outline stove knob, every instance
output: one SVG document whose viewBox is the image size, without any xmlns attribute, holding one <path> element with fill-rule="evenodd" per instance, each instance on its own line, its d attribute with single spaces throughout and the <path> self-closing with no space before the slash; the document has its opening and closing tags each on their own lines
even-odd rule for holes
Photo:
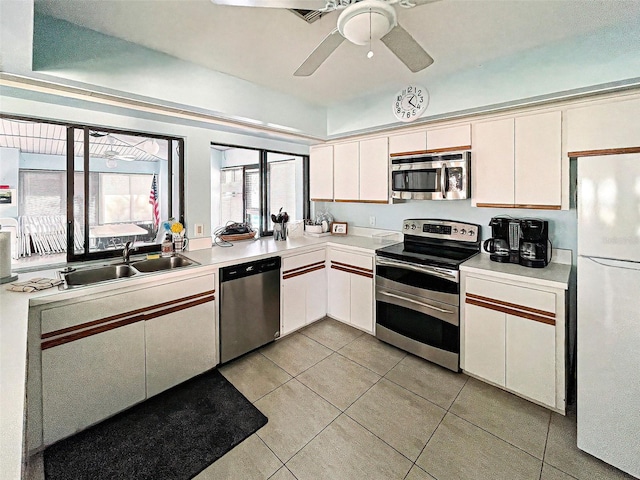
<svg viewBox="0 0 640 480">
<path fill-rule="evenodd" d="M 409 224 L 405 224 L 404 227 L 404 229 L 409 229 L 409 227 L 410 229 Z"/>
<path fill-rule="evenodd" d="M 412 230 L 415 230 L 417 228 L 416 224 L 412 224 L 411 227 Z"/>
<path fill-rule="evenodd" d="M 454 234 L 458 233 L 458 229 L 455 227 L 453 227 L 452 232 Z"/>
<path fill-rule="evenodd" d="M 467 234 L 466 233 L 466 231 L 464 228 L 460 230 L 460 234 L 463 235 Z"/>
<path fill-rule="evenodd" d="M 468 233 L 469 236 L 473 236 L 475 232 L 473 230 L 469 230 Z"/>
</svg>

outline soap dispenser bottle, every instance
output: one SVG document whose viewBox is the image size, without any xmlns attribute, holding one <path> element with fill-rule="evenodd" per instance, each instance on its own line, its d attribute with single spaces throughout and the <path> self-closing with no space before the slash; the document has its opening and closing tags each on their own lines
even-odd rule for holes
<svg viewBox="0 0 640 480">
<path fill-rule="evenodd" d="M 161 256 L 164 257 L 169 257 L 173 255 L 173 244 L 171 236 L 171 234 L 167 233 L 161 245 Z"/>
</svg>

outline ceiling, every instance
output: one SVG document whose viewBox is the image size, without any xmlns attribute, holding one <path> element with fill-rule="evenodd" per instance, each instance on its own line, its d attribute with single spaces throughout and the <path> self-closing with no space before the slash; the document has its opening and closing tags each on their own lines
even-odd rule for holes
<svg viewBox="0 0 640 480">
<path fill-rule="evenodd" d="M 393 90 L 406 83 L 419 82 L 428 85 L 430 79 L 446 77 L 454 72 L 478 68 L 490 61 L 516 55 L 527 50 L 586 35 L 614 26 L 625 28 L 640 21 L 640 0 L 439 0 L 409 9 L 397 7 L 399 23 L 417 40 L 434 59 L 435 63 L 422 72 L 412 73 L 379 41 L 373 44 L 374 57 L 367 60 L 368 46 L 357 46 L 345 41 L 311 77 L 294 77 L 293 73 L 325 36 L 335 28 L 339 12 L 331 12 L 310 24 L 286 9 L 240 7 L 216 5 L 207 0 L 99 0 L 35 0 L 36 12 L 48 15 L 112 36 L 294 96 L 316 105 L 328 106 L 372 93 Z"/>
</svg>

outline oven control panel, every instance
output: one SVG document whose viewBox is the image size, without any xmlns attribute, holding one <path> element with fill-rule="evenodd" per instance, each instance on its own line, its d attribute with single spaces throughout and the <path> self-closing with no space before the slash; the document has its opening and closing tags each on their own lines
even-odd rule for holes
<svg viewBox="0 0 640 480">
<path fill-rule="evenodd" d="M 431 219 L 408 219 L 403 221 L 403 234 L 408 235 L 458 241 L 473 242 L 477 242 L 479 238 L 479 232 L 480 228 L 478 225 L 459 222 Z"/>
</svg>

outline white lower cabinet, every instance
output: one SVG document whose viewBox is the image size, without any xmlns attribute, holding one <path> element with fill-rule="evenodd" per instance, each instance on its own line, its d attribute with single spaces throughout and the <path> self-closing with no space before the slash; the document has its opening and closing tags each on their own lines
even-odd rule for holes
<svg viewBox="0 0 640 480">
<path fill-rule="evenodd" d="M 145 399 L 145 375 L 144 322 L 140 321 L 135 323 L 42 350 L 42 380 L 43 438 L 45 446 L 73 434 Z"/>
<path fill-rule="evenodd" d="M 565 386 L 564 341 L 565 315 L 563 290 L 552 289 L 542 290 L 537 286 L 516 285 L 477 277 L 463 273 L 463 342 L 462 367 L 464 371 L 520 395 L 561 412 L 565 411 Z"/>
<path fill-rule="evenodd" d="M 329 271 L 328 276 L 328 304 L 327 313 L 331 317 L 373 334 L 375 330 L 373 306 L 374 297 L 373 274 L 373 256 L 359 254 L 333 248 L 328 248 Z"/>
<path fill-rule="evenodd" d="M 65 300 L 42 306 L 34 316 L 40 320 L 38 328 L 30 329 L 29 360 L 40 367 L 38 372 L 31 369 L 27 387 L 29 394 L 42 400 L 40 417 L 38 402 L 29 401 L 29 448 L 51 444 L 83 429 L 215 366 L 217 362 L 215 315 L 215 278 L 213 274 L 167 280 L 161 285 L 114 290 L 110 292 Z"/>
<path fill-rule="evenodd" d="M 282 307 L 280 335 L 284 336 L 308 324 L 325 316 L 327 311 L 327 281 L 325 265 L 325 247 L 315 251 L 282 259 L 281 301 Z"/>
</svg>

